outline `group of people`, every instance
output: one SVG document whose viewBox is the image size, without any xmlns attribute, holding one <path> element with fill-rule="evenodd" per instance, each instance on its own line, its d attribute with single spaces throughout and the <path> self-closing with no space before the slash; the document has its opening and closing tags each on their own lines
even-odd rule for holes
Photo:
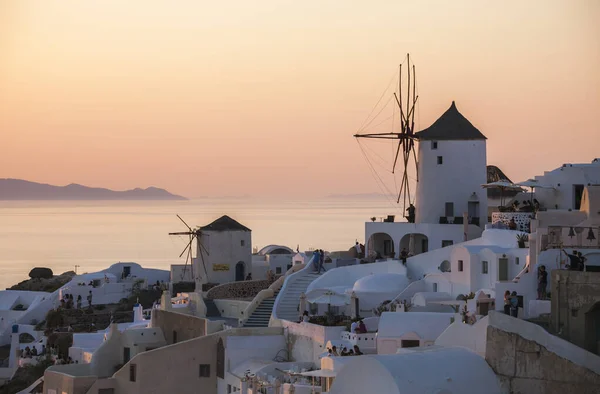
<svg viewBox="0 0 600 394">
<path fill-rule="evenodd" d="M 365 324 L 363 320 L 361 319 L 362 320 L 355 321 L 351 324 L 350 331 L 350 332 L 355 334 L 362 333 L 367 333 L 367 329 Z"/>
<path fill-rule="evenodd" d="M 516 291 L 511 292 L 508 290 L 506 290 L 504 296 L 504 313 L 513 317 L 518 317 L 518 309 L 519 301 L 518 296 Z"/>
<path fill-rule="evenodd" d="M 569 259 L 569 264 L 566 265 L 566 268 L 570 270 L 579 271 L 584 271 L 585 267 L 585 262 L 587 259 L 583 256 L 581 252 L 574 250 L 573 249 L 572 254 L 568 254 L 563 248 L 563 252 Z"/>
<path fill-rule="evenodd" d="M 34 346 L 31 348 L 28 346 L 21 350 L 21 358 L 31 358 L 39 356 L 42 356 L 46 354 L 46 346 L 42 344 L 42 349 L 38 352 L 37 348 Z"/>
<path fill-rule="evenodd" d="M 75 300 L 73 294 L 65 294 L 61 300 L 60 301 L 60 307 L 66 309 L 72 309 L 75 305 L 77 309 L 81 309 L 82 305 L 82 296 L 78 295 L 75 302 Z M 88 306 L 91 307 L 92 292 L 90 290 L 88 297 Z"/>
<path fill-rule="evenodd" d="M 316 273 L 326 272 L 326 271 L 323 265 L 325 256 L 324 251 L 321 249 L 316 249 L 313 253 L 313 259 L 315 270 Z"/>
<path fill-rule="evenodd" d="M 352 349 L 348 350 L 346 347 L 342 347 L 341 353 L 340 351 L 339 354 L 336 346 L 332 346 L 332 348 L 328 348 L 328 356 L 330 357 L 347 356 L 352 356 L 363 355 L 358 346 L 354 345 Z"/>
</svg>

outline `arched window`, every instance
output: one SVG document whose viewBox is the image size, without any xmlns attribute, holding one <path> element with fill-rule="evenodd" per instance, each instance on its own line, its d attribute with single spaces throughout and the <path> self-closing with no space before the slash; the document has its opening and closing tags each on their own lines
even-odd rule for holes
<svg viewBox="0 0 600 394">
<path fill-rule="evenodd" d="M 221 337 L 218 341 L 217 345 L 216 364 L 216 373 L 217 377 L 224 379 L 225 365 L 225 357 L 224 353 L 225 351 L 224 347 L 223 340 Z"/>
<path fill-rule="evenodd" d="M 450 272 L 451 270 L 451 265 L 449 261 L 447 260 L 445 260 L 440 264 L 439 269 L 442 272 Z"/>
</svg>

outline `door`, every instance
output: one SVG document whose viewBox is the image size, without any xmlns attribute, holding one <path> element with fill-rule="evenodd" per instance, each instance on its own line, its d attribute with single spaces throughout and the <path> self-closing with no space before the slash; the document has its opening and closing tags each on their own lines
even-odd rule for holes
<svg viewBox="0 0 600 394">
<path fill-rule="evenodd" d="M 241 261 L 236 264 L 235 280 L 238 281 L 243 281 L 245 278 L 245 264 Z"/>
<path fill-rule="evenodd" d="M 498 261 L 499 266 L 498 276 L 498 280 L 501 281 L 508 281 L 508 259 L 506 258 L 500 258 Z"/>
<path fill-rule="evenodd" d="M 128 347 L 124 347 L 123 350 L 123 364 L 126 364 L 130 359 L 130 348 Z"/>
<path fill-rule="evenodd" d="M 127 278 L 131 273 L 131 267 L 129 266 L 124 266 L 123 269 L 123 278 Z"/>
<path fill-rule="evenodd" d="M 479 216 L 479 202 L 470 201 L 469 203 L 468 201 L 468 216 L 471 218 L 478 218 Z"/>
<path fill-rule="evenodd" d="M 422 239 L 421 242 L 421 247 L 422 253 L 426 253 L 428 250 L 428 239 Z"/>
<path fill-rule="evenodd" d="M 445 216 L 448 217 L 454 217 L 454 206 L 453 202 L 446 202 L 445 205 Z"/>
<path fill-rule="evenodd" d="M 387 257 L 393 254 L 394 252 L 393 253 L 392 241 L 390 240 L 384 240 L 384 257 Z"/>
</svg>

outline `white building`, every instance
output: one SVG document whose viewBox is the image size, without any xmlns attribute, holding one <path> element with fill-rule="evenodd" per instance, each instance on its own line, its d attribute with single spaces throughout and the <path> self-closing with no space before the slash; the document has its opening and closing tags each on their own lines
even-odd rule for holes
<svg viewBox="0 0 600 394">
<path fill-rule="evenodd" d="M 379 322 L 377 338 L 377 354 L 395 354 L 401 348 L 407 348 L 429 346 L 433 345 L 435 341 L 452 323 L 455 319 L 455 314 L 451 313 L 421 312 L 384 312 L 381 316 Z"/>
<path fill-rule="evenodd" d="M 487 180 L 486 157 L 486 137 L 458 112 L 454 101 L 450 108 L 435 122 L 428 128 L 416 133 L 418 141 L 418 177 L 415 206 L 416 210 L 416 218 L 415 223 L 374 222 L 366 223 L 366 254 L 398 258 L 400 250 L 405 249 L 412 255 L 418 254 L 478 237 L 487 221 L 487 194 L 481 187 Z"/>
<path fill-rule="evenodd" d="M 492 394 L 498 394 L 502 393 L 499 381 L 491 368 L 482 357 L 466 349 L 454 348 L 438 348 L 432 349 L 422 348 L 406 354 L 380 355 L 371 355 L 352 358 L 350 362 L 343 366 L 341 370 L 337 375 L 329 393 L 334 394 L 360 393 L 383 394 L 444 393 L 479 394 L 483 393 Z"/>
<path fill-rule="evenodd" d="M 252 265 L 253 279 L 264 279 L 268 270 L 270 270 L 277 275 L 283 274 L 292 267 L 294 257 L 297 253 L 290 248 L 280 245 L 268 245 L 259 250 L 257 253 L 252 255 Z"/>
<path fill-rule="evenodd" d="M 251 230 L 228 216 L 224 215 L 211 223 L 200 228 L 197 251 L 197 257 L 193 259 L 193 272 L 196 282 L 196 288 L 201 289 L 203 283 L 214 283 L 218 284 L 244 280 L 248 274 L 252 273 L 252 259 Z"/>
</svg>

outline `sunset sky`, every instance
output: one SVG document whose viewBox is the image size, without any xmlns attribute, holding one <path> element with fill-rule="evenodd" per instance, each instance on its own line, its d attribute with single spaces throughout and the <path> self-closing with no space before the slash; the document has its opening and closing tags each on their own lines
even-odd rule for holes
<svg viewBox="0 0 600 394">
<path fill-rule="evenodd" d="M 0 0 L 0 176 L 63 185 L 71 182 L 117 189 L 156 186 L 190 197 L 230 195 L 326 195 L 330 193 L 362 193 L 379 191 L 353 135 L 358 130 L 408 52 L 416 63 L 420 105 L 417 120 L 421 128 L 427 127 L 455 101 L 459 110 L 488 137 L 488 163 L 497 165 L 516 182 L 570 162 L 589 162 L 600 153 L 600 0 L 480 1 L 348 1 L 292 1 L 278 0 L 244 1 Z"/>
</svg>

